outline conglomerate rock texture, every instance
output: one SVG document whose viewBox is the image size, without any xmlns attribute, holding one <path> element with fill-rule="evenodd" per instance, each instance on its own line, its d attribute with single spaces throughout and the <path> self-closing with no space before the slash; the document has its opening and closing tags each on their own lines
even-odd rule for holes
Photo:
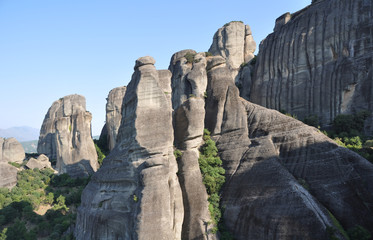
<svg viewBox="0 0 373 240">
<path fill-rule="evenodd" d="M 104 127 L 107 130 L 103 131 L 106 136 L 107 148 L 111 151 L 114 147 L 116 143 L 117 136 L 121 121 L 122 117 L 122 107 L 124 96 L 126 91 L 126 87 L 124 85 L 123 87 L 119 87 L 115 88 L 110 91 L 107 99 L 106 110 L 106 123 Z"/>
<path fill-rule="evenodd" d="M 9 162 L 22 163 L 25 157 L 25 153 L 23 148 L 21 144 L 14 138 L 9 138 L 5 139 L 0 137 L 0 187 L 6 187 L 10 188 L 16 185 L 17 181 L 17 168 L 9 164 Z"/>
<path fill-rule="evenodd" d="M 245 24 L 240 21 L 233 21 L 228 23 L 218 30 L 215 34 L 213 38 L 213 42 L 209 50 L 210 53 L 221 56 L 226 59 L 227 65 L 231 72 L 233 78 L 235 79 L 240 69 L 240 67 L 254 58 L 254 53 L 256 48 L 256 44 L 253 38 L 250 26 Z"/>
<path fill-rule="evenodd" d="M 369 0 L 323 0 L 314 2 L 309 6 L 302 10 L 292 14 L 287 13 L 277 19 L 274 32 L 262 41 L 257 59 L 255 72 L 251 85 L 250 95 L 247 99 L 262 106 L 274 109 L 281 110 L 297 115 L 301 119 L 316 114 L 323 125 L 329 124 L 337 115 L 345 113 L 354 113 L 363 110 L 373 111 L 373 50 L 373 2 Z M 368 132 L 373 133 L 373 125 L 369 124 Z M 370 123 L 373 118 L 369 118 Z"/>
<path fill-rule="evenodd" d="M 223 218 L 225 226 L 235 239 L 327 240 L 331 237 L 338 239 L 347 239 L 336 223 L 337 220 L 345 230 L 360 225 L 369 230 L 373 229 L 373 171 L 373 164 L 355 153 L 339 146 L 315 128 L 306 125 L 277 111 L 267 109 L 242 98 L 236 84 L 242 83 L 246 76 L 251 76 L 251 66 L 244 66 L 238 74 L 228 56 L 215 52 L 216 56 L 210 56 L 190 50 L 183 50 L 172 55 L 169 70 L 157 71 L 154 66 L 155 60 L 149 56 L 137 59 L 134 73 L 123 100 L 122 117 L 116 145 L 85 189 L 82 196 L 82 204 L 79 208 L 75 236 L 79 239 L 218 239 L 221 235 L 212 233 L 208 208 L 207 195 L 198 166 L 199 148 L 202 144 L 203 129 L 207 128 L 215 141 L 226 172 L 226 182 L 221 192 L 221 204 L 224 208 Z M 286 14 L 275 28 L 279 31 L 292 21 Z M 174 148 L 182 153 L 175 161 L 173 153 Z M 194 56 L 193 62 L 186 58 L 186 54 Z M 245 97 L 252 94 L 251 90 L 244 93 Z M 302 12 L 290 17 L 302 16 Z M 323 4 L 322 0 L 313 4 Z M 222 51 L 228 46 L 223 44 Z"/>
<path fill-rule="evenodd" d="M 48 111 L 41 127 L 39 140 L 37 149 L 39 154 L 45 154 L 48 158 L 57 160 L 56 169 L 60 174 L 67 173 L 74 177 L 81 177 L 90 175 L 98 169 L 97 155 L 91 135 L 91 123 L 92 115 L 86 109 L 86 102 L 83 96 L 75 94 L 64 97 L 54 102 Z"/>
<path fill-rule="evenodd" d="M 183 220 L 183 202 L 180 185 L 176 174 L 178 169 L 177 163 L 173 154 L 173 144 L 174 136 L 172 124 L 172 115 L 171 96 L 167 96 L 170 86 L 171 75 L 156 70 L 154 66 L 155 60 L 150 57 L 143 57 L 136 61 L 135 71 L 129 84 L 123 103 L 122 121 L 115 147 L 104 161 L 103 165 L 94 176 L 84 191 L 82 197 L 82 204 L 78 211 L 77 225 L 75 229 L 75 236 L 79 239 L 180 239 Z M 169 87 L 164 89 L 164 84 Z"/>
</svg>

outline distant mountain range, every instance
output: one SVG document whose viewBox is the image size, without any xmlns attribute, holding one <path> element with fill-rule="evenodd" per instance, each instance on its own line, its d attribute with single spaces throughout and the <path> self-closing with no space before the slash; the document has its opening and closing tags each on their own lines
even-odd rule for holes
<svg viewBox="0 0 373 240">
<path fill-rule="evenodd" d="M 6 129 L 0 129 L 0 137 L 7 138 L 13 137 L 17 139 L 20 142 L 35 140 L 39 140 L 39 136 L 40 130 L 38 129 L 26 126 L 22 126 L 20 127 L 13 127 Z"/>
</svg>

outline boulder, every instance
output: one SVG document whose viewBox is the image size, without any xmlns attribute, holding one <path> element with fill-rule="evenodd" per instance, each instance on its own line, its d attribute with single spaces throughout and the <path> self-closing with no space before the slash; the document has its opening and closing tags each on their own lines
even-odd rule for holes
<svg viewBox="0 0 373 240">
<path fill-rule="evenodd" d="M 21 144 L 14 138 L 10 138 L 4 139 L 5 138 L 0 138 L 0 162 L 4 162 L 6 163 L 11 162 L 22 163 L 25 158 L 25 153 L 23 148 Z"/>
<path fill-rule="evenodd" d="M 30 158 L 27 163 L 26 166 L 27 168 L 32 169 L 41 169 L 39 170 L 46 168 L 52 168 L 51 164 L 48 157 L 46 155 L 42 154 L 40 155 L 39 155 L 37 159 L 33 158 Z"/>
<path fill-rule="evenodd" d="M 98 167 L 97 155 L 91 135 L 91 123 L 92 115 L 86 109 L 86 102 L 83 96 L 74 94 L 64 97 L 54 102 L 47 112 L 41 128 L 37 149 L 39 154 L 45 154 L 48 158 L 57 160 L 56 169 L 60 174 L 66 173 L 73 177 L 86 177 L 96 171 Z"/>
</svg>

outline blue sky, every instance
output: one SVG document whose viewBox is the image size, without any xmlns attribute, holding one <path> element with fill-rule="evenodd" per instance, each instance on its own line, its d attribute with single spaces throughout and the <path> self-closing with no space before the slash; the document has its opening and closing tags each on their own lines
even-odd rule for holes
<svg viewBox="0 0 373 240">
<path fill-rule="evenodd" d="M 39 129 L 48 109 L 54 101 L 64 96 L 77 93 L 86 97 L 88 110 L 93 114 L 92 127 L 94 135 L 99 135 L 105 120 L 105 107 L 107 94 L 112 88 L 127 85 L 131 77 L 135 60 L 139 57 L 149 55 L 155 58 L 157 69 L 167 69 L 172 54 L 183 49 L 193 49 L 197 51 L 207 51 L 211 44 L 214 33 L 227 22 L 238 20 L 250 25 L 257 45 L 273 30 L 276 18 L 286 12 L 295 12 L 310 4 L 311 0 L 285 0 L 239 1 L 235 0 L 223 1 L 218 0 L 160 1 L 77 0 L 0 0 L 0 129 L 16 126 L 30 126 Z"/>
</svg>

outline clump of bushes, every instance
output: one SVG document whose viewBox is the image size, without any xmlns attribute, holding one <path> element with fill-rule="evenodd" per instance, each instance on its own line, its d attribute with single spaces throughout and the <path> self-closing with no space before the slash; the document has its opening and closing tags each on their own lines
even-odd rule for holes
<svg viewBox="0 0 373 240">
<path fill-rule="evenodd" d="M 189 63 L 193 63 L 194 61 L 195 55 L 197 54 L 189 52 L 185 54 L 184 56 L 186 59 L 188 64 Z"/>
<path fill-rule="evenodd" d="M 222 162 L 218 155 L 218 150 L 216 146 L 214 141 L 210 138 L 210 132 L 205 128 L 203 137 L 204 141 L 204 144 L 201 149 L 199 160 L 199 164 L 203 179 L 203 182 L 206 188 L 207 192 L 209 196 L 208 200 L 209 202 L 209 209 L 213 224 L 216 226 L 212 231 L 217 232 L 218 228 L 217 227 L 222 215 L 219 205 L 220 203 L 220 199 L 219 192 L 221 188 L 225 181 L 225 171 L 222 167 Z"/>
<path fill-rule="evenodd" d="M 75 209 L 80 204 L 81 194 L 89 179 L 72 179 L 67 174 L 55 175 L 51 169 L 37 170 L 33 169 L 20 171 L 17 176 L 18 180 L 17 185 L 11 190 L 4 188 L 0 188 L 0 240 L 5 239 L 9 240 L 16 239 L 23 239 L 30 240 L 48 237 L 51 239 L 73 239 L 73 236 L 64 234 L 76 218 Z M 34 212 L 42 205 L 47 205 L 51 208 L 42 216 Z"/>
</svg>

